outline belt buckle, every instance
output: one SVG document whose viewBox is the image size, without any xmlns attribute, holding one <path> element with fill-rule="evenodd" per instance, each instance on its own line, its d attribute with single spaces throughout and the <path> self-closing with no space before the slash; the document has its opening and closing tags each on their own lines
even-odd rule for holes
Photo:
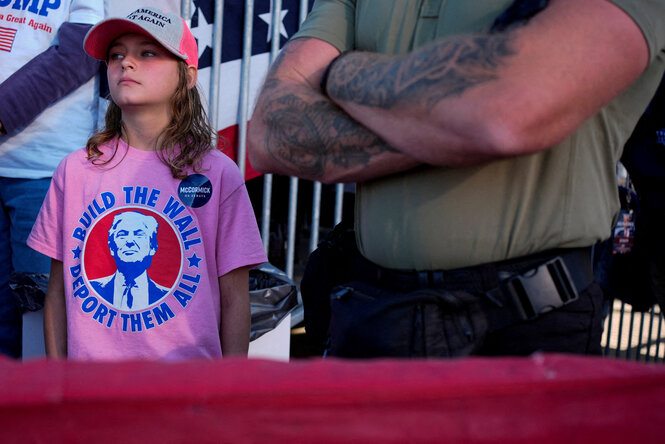
<svg viewBox="0 0 665 444">
<path fill-rule="evenodd" d="M 506 280 L 502 285 L 515 302 L 521 317 L 525 320 L 533 319 L 540 315 L 579 299 L 579 295 L 563 259 L 558 256 L 541 265 L 522 274 L 514 276 Z"/>
</svg>

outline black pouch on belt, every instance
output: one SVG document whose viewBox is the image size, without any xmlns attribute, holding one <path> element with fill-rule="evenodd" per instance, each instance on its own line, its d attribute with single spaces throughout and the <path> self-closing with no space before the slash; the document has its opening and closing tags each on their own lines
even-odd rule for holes
<svg viewBox="0 0 665 444">
<path fill-rule="evenodd" d="M 404 292 L 359 281 L 352 281 L 349 285 L 336 287 L 331 298 L 332 316 L 330 324 L 330 356 L 351 358 L 396 357 L 448 357 L 467 356 L 480 346 L 488 329 L 486 317 L 479 304 L 479 298 L 465 291 L 424 288 L 409 292 Z"/>
</svg>

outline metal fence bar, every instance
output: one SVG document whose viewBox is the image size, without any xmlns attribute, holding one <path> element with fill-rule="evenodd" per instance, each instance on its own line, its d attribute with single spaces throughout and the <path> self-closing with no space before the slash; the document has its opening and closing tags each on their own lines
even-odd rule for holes
<svg viewBox="0 0 665 444">
<path fill-rule="evenodd" d="M 181 3 L 181 15 L 189 24 L 191 20 L 191 7 L 190 0 L 182 0 Z"/>
<path fill-rule="evenodd" d="M 309 252 L 312 252 L 317 247 L 319 240 L 320 223 L 321 205 L 322 183 L 317 181 L 313 183 L 312 211 L 311 224 L 310 237 Z"/>
<path fill-rule="evenodd" d="M 661 335 L 663 331 L 663 313 L 661 312 L 658 316 L 658 341 L 656 341 L 656 362 L 658 362 L 658 356 L 660 356 L 660 344 L 662 336 Z M 665 362 L 665 356 L 663 356 L 663 362 Z"/>
<path fill-rule="evenodd" d="M 243 48 L 242 57 L 240 86 L 239 107 L 238 132 L 238 151 L 237 158 L 238 166 L 244 178 L 246 169 L 247 126 L 249 103 L 249 85 L 252 50 L 252 43 L 254 12 L 254 0 L 249 0 L 245 2 L 245 17 L 243 34 Z M 218 5 L 216 2 L 216 9 Z"/>
<path fill-rule="evenodd" d="M 344 188 L 344 184 L 336 184 L 335 203 L 335 212 L 334 217 L 335 225 L 341 222 L 343 215 L 343 204 Z"/>
<path fill-rule="evenodd" d="M 269 253 L 270 235 L 270 225 L 272 213 L 272 202 L 273 180 L 273 174 L 263 174 L 263 187 L 262 210 L 261 235 L 265 251 Z M 271 46 L 270 60 L 272 61 L 275 55 L 272 47 Z M 274 16 L 275 8 L 273 8 L 273 12 L 272 19 L 274 24 Z M 274 46 L 274 37 L 271 43 Z M 247 0 L 252 2 L 253 5 L 254 0 Z M 274 31 L 275 26 L 273 26 L 272 31 Z"/>
<path fill-rule="evenodd" d="M 623 302 L 617 300 L 611 302 L 610 310 L 605 320 L 605 328 L 601 345 L 604 356 L 639 361 L 647 363 L 656 362 L 665 362 L 665 356 L 660 355 L 665 351 L 661 347 L 661 342 L 665 341 L 664 334 L 665 319 L 659 305 L 653 305 L 648 312 L 634 312 L 628 309 Z M 616 316 L 620 316 L 618 330 Z M 628 324 L 628 329 L 623 328 L 623 322 Z M 635 323 L 640 322 L 639 328 Z"/>
<path fill-rule="evenodd" d="M 626 358 L 630 360 L 632 355 L 632 340 L 634 327 L 634 323 L 635 317 L 631 310 L 631 312 L 628 334 L 628 343 L 626 351 Z"/>
<path fill-rule="evenodd" d="M 221 58 L 223 30 L 223 15 L 224 1 L 220 0 L 215 3 L 213 32 L 212 43 L 212 58 L 209 103 L 209 117 L 212 128 L 216 128 L 219 114 L 219 97 L 221 65 Z M 218 134 L 214 130 L 212 140 L 214 146 L 216 146 Z"/>
<path fill-rule="evenodd" d="M 271 207 L 273 183 L 273 178 L 272 174 L 265 174 L 263 177 L 263 191 L 262 212 L 261 235 L 266 253 L 270 252 L 269 251 L 270 229 Z"/>
<path fill-rule="evenodd" d="M 638 340 L 636 348 L 637 348 L 637 360 L 641 360 L 642 356 L 643 344 L 643 336 L 645 320 L 645 313 L 643 312 L 641 313 L 640 314 L 640 320 L 638 334 Z M 648 349 L 646 353 L 648 354 Z"/>
<path fill-rule="evenodd" d="M 606 337 L 606 341 L 604 350 L 603 354 L 606 356 L 609 356 L 612 330 L 613 324 L 614 314 L 613 305 L 613 301 L 609 301 L 608 314 L 606 320 L 607 323 L 605 331 Z"/>
<path fill-rule="evenodd" d="M 286 269 L 285 271 L 288 277 L 293 279 L 294 275 L 295 250 L 296 246 L 296 225 L 297 213 L 298 193 L 299 179 L 295 177 L 290 177 L 289 206 L 287 224 L 287 235 L 286 258 Z"/>
<path fill-rule="evenodd" d="M 619 341 L 616 350 L 616 357 L 619 357 L 620 355 L 621 344 L 621 340 L 623 332 L 623 328 L 625 308 L 625 303 L 621 302 L 620 317 L 619 316 L 618 341 Z"/>
<path fill-rule="evenodd" d="M 651 309 L 651 316 L 650 316 L 648 332 L 647 339 L 647 350 L 645 362 L 649 362 L 650 360 L 652 343 L 652 339 L 654 320 L 655 304 Z"/>
</svg>

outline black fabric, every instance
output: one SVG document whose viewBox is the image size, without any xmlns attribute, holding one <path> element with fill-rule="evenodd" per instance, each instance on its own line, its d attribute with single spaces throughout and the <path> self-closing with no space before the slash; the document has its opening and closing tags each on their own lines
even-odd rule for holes
<svg viewBox="0 0 665 444">
<path fill-rule="evenodd" d="M 556 257 L 561 258 L 568 266 L 573 281 L 579 290 L 586 288 L 594 279 L 591 267 L 591 248 L 585 247 L 570 249 L 555 249 L 531 255 L 498 262 L 483 264 L 471 267 L 450 270 L 410 271 L 386 269 L 369 261 L 356 252 L 349 260 L 355 261 L 351 278 L 373 282 L 381 285 L 406 291 L 410 291 L 422 288 L 445 288 L 451 290 L 463 289 L 471 291 L 486 292 L 497 287 L 510 276 L 518 275 L 532 270 Z"/>
<path fill-rule="evenodd" d="M 546 316 L 551 320 L 550 312 L 565 309 L 560 299 L 556 308 L 547 306 L 541 311 L 529 313 L 515 291 L 508 291 L 508 283 L 516 276 L 527 278 L 543 272 L 555 257 L 567 266 L 577 291 L 582 292 L 593 282 L 590 248 L 551 251 L 521 258 L 456 270 L 415 272 L 385 269 L 357 255 L 342 258 L 343 263 L 355 262 L 352 273 L 353 281 L 333 288 L 330 302 L 329 355 L 350 358 L 399 357 L 446 357 L 465 356 L 476 353 L 495 332 Z M 538 286 L 535 293 L 529 293 L 537 299 L 555 289 Z M 575 331 L 580 322 L 574 321 L 570 331 Z M 581 349 L 571 346 L 570 352 Z M 577 303 L 566 301 L 570 306 Z"/>
<path fill-rule="evenodd" d="M 42 309 L 44 305 L 45 297 L 49 278 L 49 274 L 43 274 L 24 272 L 14 272 L 10 277 L 9 282 L 9 286 L 20 310 L 22 314 L 28 311 L 38 311 Z"/>
<path fill-rule="evenodd" d="M 590 355 L 602 355 L 601 342 L 604 316 L 603 311 L 604 295 L 600 286 L 596 283 L 592 283 L 588 288 L 581 292 L 578 300 L 531 320 L 520 322 L 487 335 L 483 343 L 473 354 L 483 356 L 527 356 L 535 352 L 566 353 Z"/>
<path fill-rule="evenodd" d="M 329 355 L 347 358 L 406 357 L 453 357 L 470 355 L 481 344 L 487 331 L 487 323 L 478 298 L 467 292 L 425 288 L 410 292 L 402 292 L 360 281 L 353 281 L 334 290 L 331 299 L 330 344 Z"/>
<path fill-rule="evenodd" d="M 384 269 L 363 258 L 356 249 L 355 236 L 349 222 L 337 226 L 319 245 L 309 258 L 301 285 L 301 293 L 303 298 L 306 333 L 311 349 L 321 355 L 326 349 L 331 356 L 354 358 L 393 357 L 453 357 L 479 353 L 486 345 L 486 340 L 507 327 L 520 324 L 531 325 L 542 317 L 558 320 L 562 315 L 541 314 L 534 320 L 525 321 L 517 309 L 519 305 L 509 292 L 504 292 L 503 285 L 512 277 L 534 275 L 533 271 L 559 257 L 570 269 L 575 287 L 581 292 L 592 282 L 590 248 L 556 250 L 516 259 L 456 270 L 416 272 Z M 573 302 L 552 312 L 576 313 L 581 303 Z M 561 326 L 561 330 L 579 331 L 580 319 L 572 321 L 573 326 Z M 576 315 L 585 320 L 582 324 L 591 324 L 592 314 Z M 571 352 L 589 352 L 583 351 L 578 346 L 569 348 Z M 541 339 L 537 342 L 544 348 L 549 347 Z"/>
<path fill-rule="evenodd" d="M 656 302 L 665 310 L 665 76 L 649 106 L 641 118 L 625 146 L 621 161 L 628 171 L 630 181 L 634 187 L 639 206 L 635 211 L 635 230 L 633 247 L 629 254 L 608 254 L 609 247 L 607 242 L 599 247 L 601 265 L 596 267 L 607 284 L 606 290 L 610 295 L 631 304 L 635 311 L 648 311 Z M 622 209 L 628 206 L 622 198 Z"/>
<path fill-rule="evenodd" d="M 548 4 L 548 0 L 517 0 L 498 17 L 495 20 L 491 29 L 491 32 L 504 32 L 518 26 L 525 24 L 532 17 L 545 8 Z"/>
<path fill-rule="evenodd" d="M 596 279 L 602 287 L 608 299 L 618 299 L 631 305 L 633 311 L 645 312 L 650 310 L 656 302 L 655 295 L 651 287 L 650 267 L 648 257 L 649 240 L 648 238 L 650 230 L 643 228 L 648 222 L 645 217 L 650 217 L 647 211 L 646 216 L 640 208 L 638 196 L 631 190 L 622 186 L 619 190 L 622 212 L 631 212 L 635 221 L 635 231 L 630 244 L 627 248 L 617 248 L 614 236 L 598 244 L 595 249 L 595 258 L 594 271 L 596 275 Z M 613 231 L 621 230 L 618 222 Z"/>
<path fill-rule="evenodd" d="M 305 332 L 308 346 L 312 353 L 322 355 L 328 346 L 328 329 L 331 315 L 330 308 L 330 296 L 333 288 L 353 279 L 354 273 L 353 269 L 355 261 L 360 255 L 356 247 L 354 230 L 352 222 L 345 220 L 334 228 L 319 244 L 316 250 L 311 253 L 307 261 L 300 287 L 303 304 Z"/>
<path fill-rule="evenodd" d="M 624 150 L 622 161 L 629 173 L 632 182 L 639 198 L 640 210 L 636 223 L 635 244 L 635 268 L 643 269 L 642 278 L 646 281 L 648 289 L 643 292 L 643 299 L 653 302 L 657 301 L 661 308 L 665 310 L 665 77 L 649 107 L 638 123 Z"/>
<path fill-rule="evenodd" d="M 365 282 L 353 281 L 335 289 L 331 300 L 332 316 L 330 327 L 330 356 L 362 359 L 384 357 L 420 358 L 461 357 L 472 355 L 493 356 L 526 356 L 536 352 L 550 352 L 601 355 L 603 292 L 595 282 L 581 292 L 578 300 L 531 320 L 521 321 L 502 329 L 491 332 L 483 310 L 482 296 L 460 290 L 424 289 L 406 293 Z"/>
</svg>

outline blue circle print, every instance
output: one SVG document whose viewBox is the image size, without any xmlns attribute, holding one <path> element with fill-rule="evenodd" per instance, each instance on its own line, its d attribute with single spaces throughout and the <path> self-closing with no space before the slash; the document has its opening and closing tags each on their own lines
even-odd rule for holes
<svg viewBox="0 0 665 444">
<path fill-rule="evenodd" d="M 199 174 L 194 174 L 189 176 L 181 182 L 178 188 L 178 194 L 181 201 L 186 205 L 195 208 L 203 206 L 211 199 L 212 193 L 212 185 L 210 181 L 206 176 Z"/>
</svg>

